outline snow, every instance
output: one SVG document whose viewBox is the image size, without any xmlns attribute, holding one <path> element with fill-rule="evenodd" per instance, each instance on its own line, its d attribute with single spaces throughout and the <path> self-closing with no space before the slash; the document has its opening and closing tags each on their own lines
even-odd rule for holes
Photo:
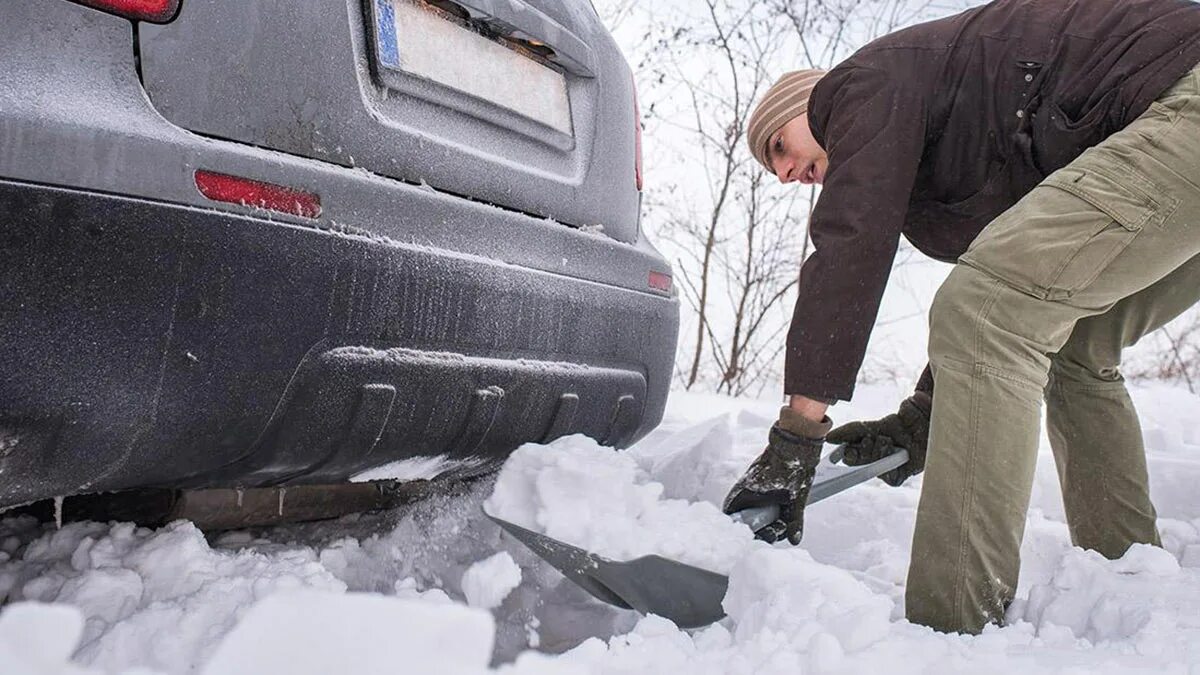
<svg viewBox="0 0 1200 675">
<path fill-rule="evenodd" d="M 508 552 L 502 552 L 474 564 L 463 574 L 462 587 L 468 606 L 484 609 L 493 609 L 499 606 L 504 600 L 521 582 L 521 570 Z"/>
<path fill-rule="evenodd" d="M 324 522 L 208 536 L 182 521 L 152 531 L 125 523 L 42 524 L 18 516 L 0 522 L 0 674 L 105 673 L 375 672 L 634 673 L 955 672 L 1200 673 L 1200 437 L 1194 423 L 1200 399 L 1178 388 L 1158 386 L 1135 387 L 1164 549 L 1136 546 L 1118 561 L 1070 547 L 1048 444 L 1043 444 L 1023 549 L 1022 579 L 1006 625 L 977 636 L 942 635 L 903 620 L 903 592 L 920 479 L 895 489 L 873 481 L 810 508 L 803 546 L 764 545 L 719 514 L 717 503 L 758 450 L 779 403 L 675 394 L 662 427 L 634 447 L 619 453 L 578 437 L 520 448 L 498 477 L 399 509 Z M 730 574 L 725 620 L 703 629 L 683 632 L 667 621 L 601 605 L 504 535 L 481 512 L 484 501 L 493 512 L 617 559 L 657 552 Z M 855 403 L 833 409 L 838 421 L 886 414 L 905 393 L 900 387 L 874 385 L 861 388 Z"/>
<path fill-rule="evenodd" d="M 253 606 L 232 633 L 222 643 L 204 670 L 206 675 L 279 672 L 294 675 L 323 675 L 339 672 L 367 675 L 396 673 L 399 663 L 408 671 L 462 675 L 486 672 L 492 648 L 495 623 L 489 613 L 453 604 L 438 604 L 393 598 L 372 594 L 336 594 L 308 591 L 277 594 Z"/>
<path fill-rule="evenodd" d="M 304 587 L 343 592 L 347 586 L 322 566 L 311 553 L 294 551 L 270 556 L 248 549 L 226 553 L 212 550 L 201 532 L 188 522 L 179 521 L 155 532 L 128 524 L 76 523 L 38 536 L 25 547 L 20 560 L 0 568 L 0 594 L 10 599 L 66 604 L 78 608 L 86 619 L 76 657 L 82 662 L 112 671 L 132 665 L 142 665 L 170 672 L 187 672 L 191 664 L 202 662 L 213 641 L 234 627 L 248 606 L 276 592 Z M 16 528 L 28 527 L 28 521 L 17 520 Z"/>
<path fill-rule="evenodd" d="M 471 463 L 465 462 L 451 462 L 442 457 L 415 457 L 393 462 L 358 473 L 350 478 L 350 482 L 366 482 L 388 480 L 404 481 L 421 480 L 431 480 L 454 468 L 464 468 Z"/>
<path fill-rule="evenodd" d="M 71 654 L 83 630 L 83 618 L 79 611 L 67 606 L 56 606 L 31 603 L 19 603 L 6 608 L 0 616 L 0 672 L 47 675 L 85 672 L 70 665 Z"/>
<path fill-rule="evenodd" d="M 1193 643 L 1199 637 L 1200 617 L 1194 609 L 1200 601 L 1200 589 L 1178 588 L 1169 596 L 1163 596 L 1161 589 L 1186 576 L 1175 558 L 1168 551 L 1137 544 L 1121 560 L 1109 561 L 1094 552 L 1073 550 L 1065 556 L 1051 582 L 1032 589 L 1028 599 L 1014 607 L 1012 613 L 1042 628 L 1053 626 L 1067 629 L 1071 635 L 1095 643 L 1114 643 L 1132 638 L 1135 650 L 1161 652 L 1161 647 L 1154 644 L 1167 634 L 1179 636 L 1189 634 Z M 1200 656 L 1200 645 L 1197 645 L 1192 657 Z"/>
<path fill-rule="evenodd" d="M 712 503 L 663 498 L 665 487 L 640 468 L 633 453 L 617 453 L 582 435 L 560 439 L 547 446 L 529 444 L 517 449 L 501 471 L 492 495 L 484 505 L 488 513 L 613 559 L 624 560 L 654 553 L 718 572 L 725 572 L 736 562 L 742 549 L 755 543 L 750 530 L 733 522 Z"/>
</svg>

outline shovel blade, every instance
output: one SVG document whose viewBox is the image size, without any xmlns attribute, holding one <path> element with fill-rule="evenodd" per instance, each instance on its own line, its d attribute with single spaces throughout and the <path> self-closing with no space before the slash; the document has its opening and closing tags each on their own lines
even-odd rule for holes
<svg viewBox="0 0 1200 675">
<path fill-rule="evenodd" d="M 710 624 L 725 616 L 721 605 L 727 589 L 728 578 L 723 575 L 655 555 L 646 556 L 625 562 L 614 561 L 493 516 L 484 512 L 490 519 L 577 585 L 601 601 L 625 609 L 632 609 L 644 614 L 654 614 L 669 619 L 682 628 L 694 628 Z"/>
<path fill-rule="evenodd" d="M 722 603 L 728 588 L 728 577 L 711 571 L 655 555 L 648 555 L 623 563 L 616 563 L 597 570 L 597 575 L 604 579 L 605 584 L 624 599 L 641 614 L 654 614 L 669 619 L 682 629 L 697 628 L 716 622 L 725 616 Z"/>
<path fill-rule="evenodd" d="M 512 536 L 576 584 L 601 601 L 625 609 L 634 608 L 599 580 L 593 576 L 597 570 L 613 562 L 599 556 L 588 552 L 582 549 L 530 530 L 490 514 L 484 511 L 485 515 Z"/>
</svg>

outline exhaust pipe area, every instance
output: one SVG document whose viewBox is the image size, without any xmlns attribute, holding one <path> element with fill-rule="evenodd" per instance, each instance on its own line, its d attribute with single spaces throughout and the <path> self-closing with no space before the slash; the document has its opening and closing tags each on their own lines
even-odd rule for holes
<svg viewBox="0 0 1200 675">
<path fill-rule="evenodd" d="M 84 521 L 129 521 L 145 527 L 157 527 L 176 520 L 189 520 L 205 532 L 272 526 L 289 523 L 331 519 L 362 512 L 393 508 L 451 488 L 462 480 L 418 480 L 401 482 L 392 481 L 236 489 L 232 488 L 192 490 L 148 489 L 74 496 L 37 502 L 10 510 L 5 515 L 30 515 L 44 522 L 55 521 L 60 527 L 64 523 Z"/>
</svg>

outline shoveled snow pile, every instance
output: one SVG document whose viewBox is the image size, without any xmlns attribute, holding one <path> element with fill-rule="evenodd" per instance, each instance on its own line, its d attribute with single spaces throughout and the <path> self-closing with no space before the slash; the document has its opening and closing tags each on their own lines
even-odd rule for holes
<svg viewBox="0 0 1200 675">
<path fill-rule="evenodd" d="M 61 530 L 18 517 L 0 523 L 0 673 L 162 672 L 166 673 L 327 672 L 336 668 L 354 672 L 661 673 L 927 672 L 1125 672 L 1200 673 L 1200 458 L 1200 435 L 1194 423 L 1200 398 L 1176 388 L 1136 388 L 1165 549 L 1137 546 L 1117 562 L 1070 547 L 1048 445 L 1043 446 L 1023 550 L 1022 584 L 1005 626 L 976 637 L 942 635 L 903 620 L 903 590 L 920 480 L 893 489 L 874 481 L 811 507 L 803 546 L 763 545 L 718 513 L 723 494 L 759 450 L 776 404 L 676 394 L 662 428 L 621 454 L 576 437 L 520 449 L 495 482 L 385 513 L 207 538 L 185 522 L 150 531 L 125 524 L 72 523 Z M 617 559 L 655 552 L 730 573 L 725 620 L 699 631 L 681 631 L 668 621 L 600 605 L 501 533 L 480 511 L 485 498 L 492 512 Z M 839 421 L 884 415 L 904 393 L 893 387 L 862 387 L 855 404 L 835 409 Z"/>
<path fill-rule="evenodd" d="M 584 436 L 571 436 L 545 446 L 530 444 L 517 449 L 500 473 L 493 494 L 484 505 L 488 513 L 615 560 L 626 560 L 654 553 L 714 571 L 727 572 L 754 540 L 749 529 L 730 520 L 712 503 L 663 498 L 664 486 L 639 467 L 632 454 L 617 453 Z"/>
</svg>

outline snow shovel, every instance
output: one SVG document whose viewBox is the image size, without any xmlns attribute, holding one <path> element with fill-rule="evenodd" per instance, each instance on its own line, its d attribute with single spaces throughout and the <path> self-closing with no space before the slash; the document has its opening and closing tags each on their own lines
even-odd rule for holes
<svg viewBox="0 0 1200 675">
<path fill-rule="evenodd" d="M 601 601 L 621 608 L 666 617 L 682 628 L 696 628 L 710 624 L 724 617 L 722 602 L 727 590 L 728 577 L 711 571 L 655 555 L 649 555 L 626 561 L 614 561 L 487 514 L 489 518 L 576 584 Z M 909 461 L 907 451 L 899 450 L 873 463 L 855 467 L 833 465 L 841 456 L 840 448 L 818 467 L 808 501 L 810 505 L 898 467 Z M 740 512 L 733 517 L 756 531 L 776 518 L 777 510 L 774 506 Z"/>
</svg>

